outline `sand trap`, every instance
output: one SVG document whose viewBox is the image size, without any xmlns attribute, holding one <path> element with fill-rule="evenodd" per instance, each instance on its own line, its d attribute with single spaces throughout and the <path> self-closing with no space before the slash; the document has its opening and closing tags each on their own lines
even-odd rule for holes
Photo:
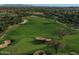
<svg viewBox="0 0 79 59">
<path fill-rule="evenodd" d="M 49 42 L 47 41 L 51 41 L 53 40 L 48 38 L 42 37 L 35 37 L 36 40 L 44 41 Z"/>
<path fill-rule="evenodd" d="M 35 37 L 36 40 L 45 40 L 45 38 L 43 37 Z"/>
<path fill-rule="evenodd" d="M 9 40 L 5 40 L 3 44 L 0 45 L 0 48 L 4 48 L 10 45 L 11 43 L 11 41 Z"/>
<path fill-rule="evenodd" d="M 28 22 L 28 20 L 25 20 L 22 22 L 18 24 L 24 24 Z"/>
<path fill-rule="evenodd" d="M 41 50 L 39 50 L 37 51 L 32 55 L 47 55 L 45 51 Z"/>
</svg>

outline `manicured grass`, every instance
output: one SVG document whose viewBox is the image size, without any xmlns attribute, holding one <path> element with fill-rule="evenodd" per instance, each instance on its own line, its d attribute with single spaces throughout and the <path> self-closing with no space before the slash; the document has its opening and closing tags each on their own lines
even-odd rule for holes
<svg viewBox="0 0 79 59">
<path fill-rule="evenodd" d="M 48 52 L 54 54 L 55 52 L 54 53 L 54 48 L 52 47 L 47 47 L 47 45 L 45 44 L 38 44 L 34 43 L 34 37 L 41 36 L 52 38 L 56 36 L 53 34 L 57 28 L 60 28 L 64 26 L 62 25 L 61 24 L 56 22 L 56 21 L 50 19 L 38 17 L 29 17 L 27 18 L 28 22 L 28 23 L 22 25 L 14 26 L 12 30 L 5 36 L 3 40 L 6 39 L 12 40 L 13 41 L 12 45 L 11 45 L 8 47 L 0 50 L 0 55 L 1 53 L 4 54 L 28 54 L 26 53 L 32 54 L 32 52 L 33 52 L 40 49 L 46 50 Z M 78 41 L 77 37 L 75 37 L 76 39 L 75 40 L 77 39 L 77 42 L 76 40 L 75 43 L 74 42 L 74 39 L 73 38 L 69 36 L 69 39 L 68 37 L 64 37 L 66 44 L 70 44 L 70 45 L 75 47 L 76 46 L 72 44 L 75 44 L 76 42 L 78 45 Z M 76 48 L 78 48 L 78 46 L 77 44 Z M 62 51 L 61 49 L 60 52 Z"/>
<path fill-rule="evenodd" d="M 49 38 L 53 37 L 52 34 L 53 31 L 55 31 L 56 25 L 58 27 L 62 26 L 61 25 L 50 19 L 43 18 L 39 17 L 28 17 L 27 20 L 28 18 L 29 22 L 23 25 L 20 25 L 16 27 L 13 27 L 12 31 L 8 33 L 4 39 L 10 39 L 14 41 L 12 45 L 8 47 L 1 50 L 0 52 L 4 52 L 4 55 L 7 51 L 8 54 L 13 54 L 26 53 L 34 50 L 41 49 L 47 46 L 45 45 L 47 44 L 35 44 L 33 43 L 34 39 L 34 37 L 40 36 L 51 37 Z"/>
<path fill-rule="evenodd" d="M 66 50 L 69 52 L 75 52 L 79 54 L 79 34 L 74 34 L 76 35 L 70 35 L 64 36 L 64 38 L 66 46 Z"/>
</svg>

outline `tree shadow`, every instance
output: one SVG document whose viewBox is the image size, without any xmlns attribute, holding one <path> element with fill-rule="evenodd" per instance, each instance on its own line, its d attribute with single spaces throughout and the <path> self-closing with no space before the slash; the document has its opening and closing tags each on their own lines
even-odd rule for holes
<svg viewBox="0 0 79 59">
<path fill-rule="evenodd" d="M 34 40 L 29 43 L 31 43 L 37 45 L 41 44 L 45 44 L 47 42 L 43 41 L 39 41 L 41 40 L 37 41 L 39 40 Z"/>
</svg>

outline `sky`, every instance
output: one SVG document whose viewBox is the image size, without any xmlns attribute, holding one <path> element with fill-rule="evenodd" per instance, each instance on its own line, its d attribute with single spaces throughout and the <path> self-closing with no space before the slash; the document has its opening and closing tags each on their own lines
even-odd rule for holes
<svg viewBox="0 0 79 59">
<path fill-rule="evenodd" d="M 79 7 L 79 4 L 28 4 L 27 5 L 38 6 L 44 6 L 55 7 Z M 4 5 L 6 4 L 0 4 L 0 6 Z M 23 4 L 25 5 L 27 4 L 25 4 Z M 12 3 L 12 5 L 13 5 L 13 4 Z"/>
<path fill-rule="evenodd" d="M 32 6 L 56 6 L 61 7 L 59 6 L 64 7 L 73 7 L 74 6 L 79 7 L 79 4 L 35 4 Z"/>
</svg>

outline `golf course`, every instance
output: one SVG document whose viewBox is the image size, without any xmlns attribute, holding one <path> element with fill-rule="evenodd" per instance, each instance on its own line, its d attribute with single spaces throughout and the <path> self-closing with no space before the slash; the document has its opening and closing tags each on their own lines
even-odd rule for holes
<svg viewBox="0 0 79 59">
<path fill-rule="evenodd" d="M 1 42 L 0 43 L 2 44 L 4 40 L 10 40 L 12 41 L 11 45 L 8 46 L 4 48 L 0 48 L 0 54 L 27 54 L 25 55 L 29 54 L 32 55 L 35 51 L 39 50 L 43 50 L 47 52 L 49 54 L 56 54 L 55 52 L 55 50 L 53 46 L 48 46 L 48 44 L 46 43 L 42 43 L 40 44 L 35 41 L 35 37 L 40 37 L 38 36 L 49 38 L 53 40 L 64 40 L 65 47 L 63 48 L 58 48 L 58 52 L 57 54 L 64 54 L 62 55 L 67 54 L 70 52 L 74 52 L 79 53 L 78 49 L 79 51 L 78 43 L 79 45 L 78 40 L 79 42 L 79 33 L 70 35 L 69 32 L 73 32 L 73 29 L 72 29 L 65 24 L 62 23 L 57 21 L 57 20 L 50 19 L 42 17 L 34 16 L 29 16 L 24 19 L 29 21 L 23 24 L 17 24 L 13 25 L 11 29 L 6 34 L 2 39 L 0 39 Z M 59 31 L 56 29 L 60 29 L 61 28 L 67 29 L 64 31 L 67 31 L 68 35 L 66 35 L 62 36 L 62 39 L 61 36 L 59 33 L 56 33 Z"/>
</svg>

